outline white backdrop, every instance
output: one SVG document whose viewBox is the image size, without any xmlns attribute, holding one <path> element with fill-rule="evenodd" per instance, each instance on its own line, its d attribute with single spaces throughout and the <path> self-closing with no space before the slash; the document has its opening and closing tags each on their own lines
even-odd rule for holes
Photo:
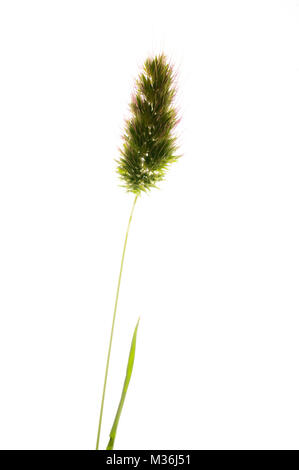
<svg viewBox="0 0 299 470">
<path fill-rule="evenodd" d="M 182 159 L 172 167 L 160 191 L 154 190 L 138 202 L 130 233 L 121 291 L 104 417 L 102 446 L 106 444 L 120 395 L 132 333 L 137 317 L 141 315 L 134 370 L 116 441 L 116 449 L 192 449 L 299 448 L 299 341 L 299 303 L 298 144 L 299 106 L 299 1 L 283 0 L 112 1 L 2 1 L 0 5 L 0 319 L 0 448 L 5 449 L 93 449 L 95 444 L 107 346 L 122 245 L 133 198 L 118 187 L 115 160 L 135 76 L 148 55 L 164 51 L 178 68 L 178 104 L 183 121 L 178 128 Z"/>
</svg>

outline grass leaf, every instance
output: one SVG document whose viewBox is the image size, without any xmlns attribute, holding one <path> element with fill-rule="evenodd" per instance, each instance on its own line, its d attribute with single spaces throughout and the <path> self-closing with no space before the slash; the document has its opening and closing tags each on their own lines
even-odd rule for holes
<svg viewBox="0 0 299 470">
<path fill-rule="evenodd" d="M 118 425 L 120 417 L 124 403 L 127 391 L 131 377 L 134 363 L 135 356 L 136 342 L 137 333 L 139 322 L 139 318 L 134 331 L 132 340 L 131 345 L 128 361 L 126 375 L 124 383 L 121 397 L 115 418 L 110 433 L 110 439 L 108 444 L 106 450 L 113 450 Z"/>
</svg>

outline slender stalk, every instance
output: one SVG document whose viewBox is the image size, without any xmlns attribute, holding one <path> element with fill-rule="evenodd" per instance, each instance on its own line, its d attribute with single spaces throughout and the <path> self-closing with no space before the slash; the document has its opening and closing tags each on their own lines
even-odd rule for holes
<svg viewBox="0 0 299 470">
<path fill-rule="evenodd" d="M 118 281 L 115 301 L 113 317 L 111 329 L 110 338 L 107 357 L 104 382 L 102 396 L 100 414 L 98 430 L 97 437 L 96 446 L 96 450 L 100 449 L 99 448 L 100 435 L 102 422 L 103 412 L 105 397 L 107 380 L 110 360 L 111 350 L 113 338 L 114 329 L 117 307 L 121 280 L 124 261 L 129 231 L 133 214 L 138 195 L 135 196 L 130 215 L 126 233 L 123 250 Z"/>
</svg>

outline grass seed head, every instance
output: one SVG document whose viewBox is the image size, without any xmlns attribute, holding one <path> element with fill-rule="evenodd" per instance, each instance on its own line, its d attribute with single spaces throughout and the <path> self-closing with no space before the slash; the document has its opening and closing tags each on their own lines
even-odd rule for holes
<svg viewBox="0 0 299 470">
<path fill-rule="evenodd" d="M 176 92 L 175 81 L 175 75 L 172 67 L 163 54 L 145 60 L 143 68 L 136 82 L 136 86 L 131 98 L 130 109 L 131 114 L 125 125 L 122 148 L 120 150 L 121 157 L 117 160 L 118 165 L 117 170 L 123 185 L 127 190 L 138 195 L 143 191 L 148 191 L 164 178 L 169 165 L 178 159 L 176 139 L 174 130 L 179 121 L 177 112 L 174 106 L 174 100 Z"/>
</svg>

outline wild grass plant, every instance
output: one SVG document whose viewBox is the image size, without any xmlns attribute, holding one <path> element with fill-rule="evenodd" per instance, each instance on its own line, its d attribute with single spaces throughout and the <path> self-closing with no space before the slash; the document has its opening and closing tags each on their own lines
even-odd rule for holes
<svg viewBox="0 0 299 470">
<path fill-rule="evenodd" d="M 174 131 L 179 121 L 177 111 L 174 104 L 176 92 L 176 79 L 173 67 L 169 62 L 164 54 L 147 59 L 140 74 L 137 78 L 130 105 L 130 117 L 125 123 L 122 148 L 120 150 L 120 157 L 117 161 L 117 169 L 122 185 L 128 193 L 133 193 L 134 198 L 124 242 L 115 300 L 108 350 L 106 364 L 96 445 L 96 451 L 99 447 L 107 381 L 120 287 L 128 236 L 135 206 L 142 193 L 148 192 L 153 188 L 157 188 L 159 183 L 164 179 L 169 166 L 179 158 L 176 137 Z M 111 431 L 107 450 L 113 449 L 118 425 L 132 373 L 135 355 L 138 320 L 132 339 L 125 379 L 119 404 Z"/>
</svg>

